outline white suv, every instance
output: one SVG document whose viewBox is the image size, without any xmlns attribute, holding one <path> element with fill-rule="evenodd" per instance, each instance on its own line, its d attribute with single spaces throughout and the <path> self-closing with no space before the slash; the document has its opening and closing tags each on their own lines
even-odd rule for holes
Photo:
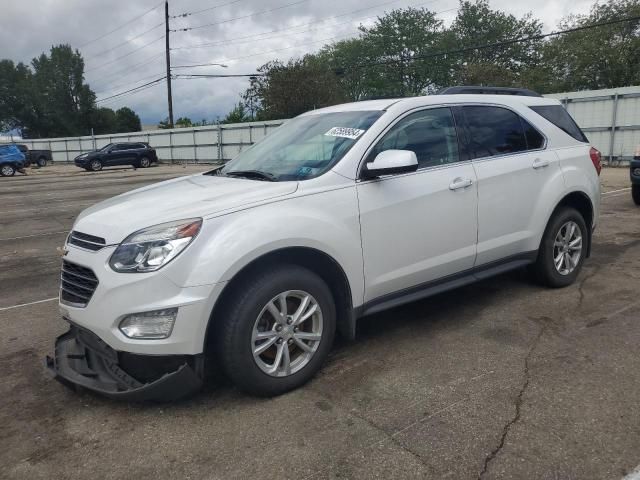
<svg viewBox="0 0 640 480">
<path fill-rule="evenodd" d="M 60 293 L 60 311 L 72 327 L 56 341 L 55 355 L 46 361 L 57 378 L 110 396 L 131 399 L 172 399 L 199 390 L 207 367 L 218 363 L 239 388 L 256 395 L 276 395 L 303 384 L 318 371 L 330 351 L 336 331 L 353 339 L 358 319 L 376 312 L 527 265 L 542 283 L 557 288 L 574 282 L 589 251 L 599 209 L 599 156 L 558 101 L 522 92 L 518 95 L 458 94 L 449 94 L 345 104 L 308 112 L 292 120 L 218 170 L 162 182 L 108 199 L 80 213 L 66 242 Z"/>
</svg>

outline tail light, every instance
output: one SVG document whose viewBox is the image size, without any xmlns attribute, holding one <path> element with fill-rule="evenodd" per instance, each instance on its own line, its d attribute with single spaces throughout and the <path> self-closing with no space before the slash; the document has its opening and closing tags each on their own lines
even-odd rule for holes
<svg viewBox="0 0 640 480">
<path fill-rule="evenodd" d="M 601 155 L 600 151 L 593 147 L 591 147 L 590 150 L 590 157 L 593 164 L 596 170 L 598 175 L 600 175 L 602 167 L 601 160 Z"/>
</svg>

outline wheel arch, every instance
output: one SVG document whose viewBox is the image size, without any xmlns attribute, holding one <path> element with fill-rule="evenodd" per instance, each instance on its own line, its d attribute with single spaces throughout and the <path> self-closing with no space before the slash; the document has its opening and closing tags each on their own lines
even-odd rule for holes
<svg viewBox="0 0 640 480">
<path fill-rule="evenodd" d="M 311 247 L 293 246 L 280 248 L 264 254 L 254 259 L 242 268 L 231 278 L 218 297 L 213 307 L 207 324 L 204 342 L 205 352 L 214 343 L 210 337 L 210 327 L 214 325 L 225 303 L 239 285 L 249 276 L 257 272 L 282 263 L 297 265 L 307 268 L 321 277 L 332 292 L 336 306 L 337 331 L 344 337 L 352 340 L 355 336 L 356 319 L 352 302 L 351 287 L 347 276 L 341 265 L 330 255 L 318 249 Z"/>
<path fill-rule="evenodd" d="M 557 204 L 549 216 L 547 222 L 547 226 L 555 214 L 561 207 L 572 207 L 581 213 L 587 225 L 587 235 L 588 241 L 587 246 L 586 257 L 588 258 L 591 252 L 593 224 L 594 218 L 594 206 L 589 196 L 583 191 L 576 190 L 566 194 Z"/>
</svg>

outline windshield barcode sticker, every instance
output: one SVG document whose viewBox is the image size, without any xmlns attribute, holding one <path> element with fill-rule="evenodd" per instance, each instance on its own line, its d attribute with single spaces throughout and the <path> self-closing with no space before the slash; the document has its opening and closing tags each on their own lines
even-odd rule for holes
<svg viewBox="0 0 640 480">
<path fill-rule="evenodd" d="M 343 127 L 334 127 L 328 131 L 324 136 L 342 137 L 343 138 L 356 139 L 366 131 L 364 130 L 355 128 Z"/>
</svg>

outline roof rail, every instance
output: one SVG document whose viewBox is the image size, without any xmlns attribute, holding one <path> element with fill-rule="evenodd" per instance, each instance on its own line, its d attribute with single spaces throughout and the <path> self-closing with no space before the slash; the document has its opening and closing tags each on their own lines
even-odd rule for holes
<svg viewBox="0 0 640 480">
<path fill-rule="evenodd" d="M 533 91 L 525 88 L 502 87 L 480 86 L 456 86 L 452 87 L 447 87 L 442 89 L 437 92 L 438 95 L 465 94 L 478 94 L 501 95 L 514 95 L 519 96 L 542 97 L 539 93 Z"/>
</svg>

